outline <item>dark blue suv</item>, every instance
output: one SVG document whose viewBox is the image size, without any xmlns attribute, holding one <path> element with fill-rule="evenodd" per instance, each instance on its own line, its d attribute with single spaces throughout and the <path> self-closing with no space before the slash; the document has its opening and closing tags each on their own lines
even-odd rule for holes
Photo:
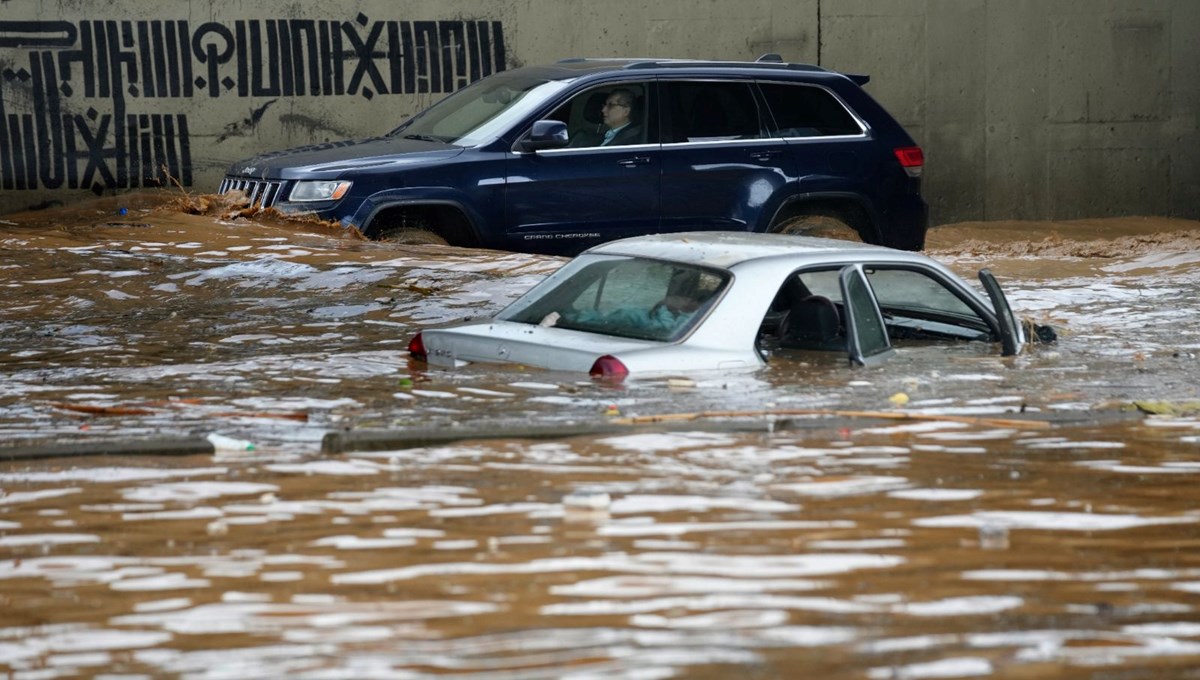
<svg viewBox="0 0 1200 680">
<path fill-rule="evenodd" d="M 785 63 L 774 54 L 753 62 L 712 62 L 677 60 L 573 60 L 500 72 L 462 89 L 380 137 L 323 144 L 260 155 L 232 165 L 220 191 L 243 190 L 254 205 L 336 220 L 373 238 L 401 238 L 408 229 L 430 232 L 450 244 L 521 251 L 572 254 L 599 242 L 639 234 L 704 229 L 716 230 L 806 232 L 821 224 L 853 229 L 863 241 L 916 251 L 923 247 L 929 212 L 920 192 L 923 153 L 901 126 L 860 87 L 868 78 L 832 72 L 815 66 Z"/>
</svg>

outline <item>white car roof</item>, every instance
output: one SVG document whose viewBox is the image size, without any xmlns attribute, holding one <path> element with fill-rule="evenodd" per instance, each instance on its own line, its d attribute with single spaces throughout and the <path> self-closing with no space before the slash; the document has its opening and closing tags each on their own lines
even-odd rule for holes
<svg viewBox="0 0 1200 680">
<path fill-rule="evenodd" d="M 904 260 L 926 262 L 927 258 L 917 254 L 856 242 L 794 235 L 739 232 L 712 232 L 707 231 L 649 235 L 624 239 L 603 244 L 590 249 L 589 253 L 653 258 L 727 269 L 746 262 L 783 257 L 813 260 L 829 259 L 841 261 L 858 255 L 870 259 Z"/>
</svg>

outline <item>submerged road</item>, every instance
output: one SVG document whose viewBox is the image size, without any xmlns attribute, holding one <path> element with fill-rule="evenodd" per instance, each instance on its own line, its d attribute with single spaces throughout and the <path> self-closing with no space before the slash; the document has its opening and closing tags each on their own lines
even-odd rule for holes
<svg viewBox="0 0 1200 680">
<path fill-rule="evenodd" d="M 757 372 L 608 387 L 577 376 L 509 367 L 430 371 L 406 358 L 406 340 L 422 326 L 493 313 L 562 263 L 554 257 L 360 242 L 318 226 L 189 216 L 150 196 L 118 216 L 114 202 L 0 219 L 0 372 L 0 450 L 162 438 L 207 442 L 212 434 L 255 445 L 200 454 L 99 456 L 0 462 L 0 669 L 16 677 L 516 677 L 1143 678 L 1188 677 L 1200 663 L 1200 515 L 1190 497 L 1200 478 L 1200 376 L 1198 224 L 1172 220 L 1112 220 L 1050 224 L 955 225 L 930 232 L 930 252 L 967 277 L 984 265 L 998 274 L 1017 310 L 1060 328 L 1060 341 L 1005 360 L 989 346 L 907 347 L 883 367 L 857 370 L 825 355 L 782 359 Z M 443 439 L 325 448 L 329 433 L 364 442 L 370 432 L 443 434 Z M 701 413 L 757 413 L 631 426 L 638 418 Z M 866 411 L 912 414 L 908 420 L 846 415 Z"/>
</svg>

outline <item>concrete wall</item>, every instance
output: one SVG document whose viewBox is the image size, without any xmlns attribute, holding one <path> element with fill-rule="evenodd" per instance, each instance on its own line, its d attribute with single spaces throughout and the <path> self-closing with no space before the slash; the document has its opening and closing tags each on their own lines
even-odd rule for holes
<svg viewBox="0 0 1200 680">
<path fill-rule="evenodd" d="M 573 56 L 664 56 L 751 59 L 765 52 L 873 76 L 867 89 L 905 125 L 927 152 L 926 191 L 935 224 L 966 220 L 1063 218 L 1145 214 L 1200 218 L 1200 40 L 1200 1 L 1180 0 L 665 0 L 655 4 L 620 0 L 601 3 L 579 0 L 415 0 L 407 3 L 249 0 L 0 0 L 0 211 L 168 182 L 165 174 L 198 191 L 214 189 L 228 163 L 261 150 L 384 132 L 407 116 L 475 78 L 497 70 Z"/>
</svg>

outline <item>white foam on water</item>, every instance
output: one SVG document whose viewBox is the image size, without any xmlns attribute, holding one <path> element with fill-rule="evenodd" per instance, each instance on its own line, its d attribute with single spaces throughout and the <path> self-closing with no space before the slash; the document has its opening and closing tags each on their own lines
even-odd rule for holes
<svg viewBox="0 0 1200 680">
<path fill-rule="evenodd" d="M 1106 460 L 1102 461 L 1077 461 L 1076 465 L 1090 469 L 1129 474 L 1193 474 L 1200 472 L 1200 468 L 1194 468 L 1190 466 L 1171 466 L 1167 464 L 1162 466 L 1130 465 L 1123 465 L 1119 461 Z"/>
<path fill-rule="evenodd" d="M 15 548 L 33 546 L 45 546 L 90 543 L 100 543 L 100 537 L 92 534 L 58 533 L 48 534 L 12 534 L 0 537 L 0 547 L 9 548 Z"/>
<path fill-rule="evenodd" d="M 774 485 L 772 489 L 808 496 L 825 498 L 873 494 L 909 486 L 908 478 L 892 476 L 864 476 L 844 478 Z"/>
<path fill-rule="evenodd" d="M 475 507 L 437 509 L 429 511 L 429 517 L 465 517 L 488 516 L 508 514 L 528 514 L 560 509 L 557 504 L 534 502 L 518 502 L 514 503 L 501 503 Z"/>
<path fill-rule="evenodd" d="M 551 586 L 549 590 L 550 594 L 572 597 L 607 598 L 624 598 L 657 597 L 685 594 L 799 592 L 819 589 L 827 586 L 828 582 L 800 579 L 741 578 L 675 576 L 646 575 L 626 575 L 596 578 L 563 585 Z"/>
<path fill-rule="evenodd" d="M 303 580 L 303 572 L 297 571 L 273 571 L 261 573 L 259 577 L 262 582 L 291 582 Z"/>
<path fill-rule="evenodd" d="M 560 389 L 561 386 L 554 384 L 523 381 L 519 382 L 510 383 L 510 387 L 514 387 L 529 390 L 544 390 L 551 391 Z"/>
<path fill-rule="evenodd" d="M 959 635 L 939 634 L 937 635 L 919 635 L 872 640 L 862 643 L 857 647 L 857 651 L 876 654 L 887 654 L 934 649 L 960 643 Z"/>
<path fill-rule="evenodd" d="M 645 434 L 625 435 L 600 439 L 597 442 L 618 450 L 651 453 L 703 447 L 726 446 L 736 443 L 738 439 L 731 435 L 702 432 L 683 432 L 681 433 Z"/>
<path fill-rule="evenodd" d="M 1200 637 L 1200 623 L 1183 621 L 1173 622 L 1154 622 L 1122 626 L 1120 630 L 1125 633 L 1133 635 L 1144 636 L 1189 637 Z"/>
<path fill-rule="evenodd" d="M 440 578 L 451 575 L 507 575 L 599 571 L 660 574 L 698 574 L 722 576 L 729 573 L 737 573 L 748 578 L 792 577 L 841 573 L 862 569 L 888 568 L 904 563 L 904 558 L 887 555 L 855 554 L 814 554 L 785 556 L 723 556 L 688 553 L 642 553 L 631 556 L 618 554 L 595 557 L 577 557 L 549 558 L 509 564 L 473 562 L 442 563 L 334 574 L 329 578 L 333 584 L 377 584 L 435 576 Z"/>
<path fill-rule="evenodd" d="M 121 521 L 145 521 L 178 520 L 210 519 L 220 517 L 224 514 L 220 509 L 208 506 L 199 507 L 181 510 L 171 510 L 144 512 L 122 513 Z"/>
<path fill-rule="evenodd" d="M 254 593 L 235 591 L 228 591 L 222 594 L 221 601 L 227 603 L 268 603 L 272 601 L 272 595 L 265 593 Z"/>
<path fill-rule="evenodd" d="M 388 538 L 439 538 L 445 535 L 444 531 L 436 529 L 415 528 L 401 527 L 392 527 L 384 530 L 384 536 Z"/>
<path fill-rule="evenodd" d="M 121 626 L 155 626 L 172 633 L 195 635 L 252 633 L 256 635 L 278 633 L 290 629 L 307 628 L 326 629 L 334 625 L 393 621 L 402 622 L 481 615 L 497 611 L 499 607 L 490 603 L 466 601 L 426 600 L 356 603 L 349 602 L 315 603 L 273 603 L 266 601 L 231 600 L 218 603 L 202 605 L 179 611 L 125 615 L 112 618 L 111 624 Z M 390 672 L 387 677 L 396 677 Z"/>
<path fill-rule="evenodd" d="M 1044 570 L 986 569 L 962 572 L 961 578 L 968 580 L 1046 581 L 1076 581 L 1089 582 L 1143 580 L 1165 580 L 1200 577 L 1200 569 L 1139 569 L 1126 571 L 1104 572 L 1069 572 Z"/>
<path fill-rule="evenodd" d="M 81 629 L 46 636 L 37 641 L 38 646 L 51 651 L 67 651 L 74 652 L 134 649 L 152 647 L 170 641 L 173 636 L 169 633 L 158 631 L 117 630 L 95 629 Z"/>
<path fill-rule="evenodd" d="M 767 594 L 710 594 L 690 597 L 667 597 L 628 601 L 598 600 L 584 602 L 544 605 L 538 609 L 540 614 L 551 616 L 596 616 L 629 615 L 665 610 L 762 609 L 790 609 L 831 614 L 864 614 L 880 612 L 879 606 L 852 602 L 828 597 L 801 597 Z"/>
<path fill-rule="evenodd" d="M 470 387 L 458 387 L 459 391 L 475 395 L 482 396 L 505 398 L 511 398 L 517 396 L 513 393 Z"/>
<path fill-rule="evenodd" d="M 903 548 L 906 544 L 906 540 L 890 538 L 880 538 L 878 539 L 838 540 L 825 540 L 811 541 L 806 544 L 808 548 L 816 550 L 877 550 L 895 548 Z"/>
<path fill-rule="evenodd" d="M 111 665 L 113 659 L 112 655 L 106 652 L 87 652 L 83 653 L 73 653 L 53 654 L 46 657 L 46 665 L 51 668 L 67 669 L 71 671 L 78 671 L 82 668 Z"/>
<path fill-rule="evenodd" d="M 155 576 L 117 580 L 110 583 L 109 587 L 113 590 L 120 591 L 136 591 L 140 592 L 170 590 L 206 588 L 211 585 L 210 580 L 191 578 L 181 573 L 168 573 Z"/>
<path fill-rule="evenodd" d="M 416 544 L 416 539 L 411 537 L 377 538 L 366 538 L 353 535 L 334 535 L 325 537 L 309 542 L 308 545 L 314 547 L 332 547 L 339 550 L 357 550 L 388 549 L 410 547 Z"/>
<path fill-rule="evenodd" d="M 897 613 L 923 617 L 987 615 L 1009 610 L 1022 606 L 1025 602 L 1022 598 L 1014 596 L 966 596 L 923 602 L 904 603 L 895 606 L 891 609 Z"/>
<path fill-rule="evenodd" d="M 468 550 L 477 548 L 479 545 L 478 541 L 471 539 L 452 539 L 450 540 L 438 540 L 433 542 L 432 547 L 437 550 L 445 550 L 449 551 L 456 550 Z"/>
<path fill-rule="evenodd" d="M 54 489 L 50 489 L 35 491 L 24 491 L 10 492 L 0 496 L 0 506 L 15 505 L 70 495 L 82 492 L 81 488 L 71 487 L 73 488 Z"/>
<path fill-rule="evenodd" d="M 979 657 L 955 657 L 935 661 L 888 667 L 876 667 L 868 670 L 867 677 L 871 680 L 915 680 L 991 676 L 994 671 L 992 664 L 988 659 Z"/>
<path fill-rule="evenodd" d="M 153 612 L 174 610 L 181 609 L 192 606 L 192 600 L 189 598 L 171 598 L 166 599 L 135 603 L 133 609 L 136 612 Z"/>
<path fill-rule="evenodd" d="M 1084 441 L 1046 441 L 1029 443 L 1027 442 L 1017 442 L 1031 449 L 1040 450 L 1073 449 L 1117 449 L 1126 448 L 1126 444 L 1122 442 Z"/>
<path fill-rule="evenodd" d="M 95 468 L 74 468 L 50 471 L 19 471 L 19 473 L 0 473 L 0 482 L 24 482 L 47 483 L 70 481 L 84 481 L 92 483 L 112 483 L 172 479 L 172 477 L 197 477 L 228 474 L 229 468 L 192 468 L 175 470 L 163 468 L 126 468 L 99 467 Z M 77 493 L 83 489 L 60 489 L 65 493 Z M 1 503 L 8 497 L 0 497 Z"/>
<path fill-rule="evenodd" d="M 677 512 L 681 511 L 694 512 L 703 512 L 719 509 L 733 509 L 747 512 L 766 513 L 791 512 L 799 510 L 801 506 L 780 501 L 746 498 L 675 495 L 661 495 L 629 494 L 610 503 L 609 510 L 613 514 L 650 513 Z"/>
<path fill-rule="evenodd" d="M 453 399 L 461 397 L 456 393 L 432 390 L 416 389 L 409 390 L 413 395 L 422 397 L 442 399 Z"/>
<path fill-rule="evenodd" d="M 856 430 L 864 434 L 881 434 L 888 435 L 892 434 L 921 433 L 968 428 L 968 424 L 950 421 L 931 421 L 899 425 L 867 428 Z"/>
<path fill-rule="evenodd" d="M 384 468 L 377 464 L 367 460 L 359 459 L 350 459 L 343 461 L 313 461 L 301 463 L 280 463 L 267 465 L 266 469 L 276 473 L 292 474 L 344 476 L 366 476 L 379 474 Z"/>
<path fill-rule="evenodd" d="M 664 535 L 669 536 L 679 536 L 696 533 L 732 532 L 761 530 L 765 531 L 780 530 L 815 530 L 839 528 L 853 528 L 856 523 L 846 520 L 818 521 L 748 521 L 671 523 L 619 522 L 609 523 L 598 528 L 597 533 L 602 536 L 621 537 L 634 537 Z"/>
<path fill-rule="evenodd" d="M 984 494 L 982 490 L 966 489 L 919 488 L 888 492 L 887 496 L 909 500 L 934 501 L 956 501 L 971 500 L 979 497 Z"/>
<path fill-rule="evenodd" d="M 634 615 L 630 620 L 630 625 L 646 628 L 658 628 L 684 630 L 717 630 L 721 631 L 751 628 L 763 628 L 779 626 L 788 622 L 791 614 L 785 610 L 769 609 L 767 610 L 731 610 L 688 616 Z"/>
<path fill-rule="evenodd" d="M 183 482 L 122 489 L 121 494 L 127 500 L 135 502 L 157 503 L 174 502 L 192 502 L 228 496 L 253 495 L 279 491 L 279 486 L 271 484 L 244 482 L 200 481 L 198 482 Z"/>
<path fill-rule="evenodd" d="M 1198 521 L 1197 517 L 1166 517 L 1150 518 L 1126 514 L 1077 513 L 1024 511 L 985 511 L 967 515 L 958 515 L 920 518 L 913 520 L 913 525 L 927 527 L 951 527 L 976 528 L 986 525 L 1000 525 L 1010 528 L 1067 531 L 1117 530 L 1138 527 L 1190 523 Z"/>
</svg>

